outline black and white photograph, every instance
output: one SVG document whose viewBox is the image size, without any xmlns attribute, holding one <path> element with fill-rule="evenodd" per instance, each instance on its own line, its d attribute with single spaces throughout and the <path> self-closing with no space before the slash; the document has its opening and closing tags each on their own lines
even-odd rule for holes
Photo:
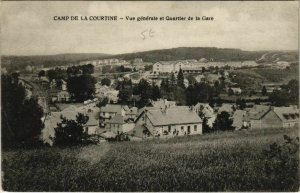
<svg viewBox="0 0 300 193">
<path fill-rule="evenodd" d="M 299 70 L 298 27 L 299 1 L 98 1 L 1 1 L 1 49 L 1 191 L 16 192 L 295 192 L 299 191 Z"/>
</svg>

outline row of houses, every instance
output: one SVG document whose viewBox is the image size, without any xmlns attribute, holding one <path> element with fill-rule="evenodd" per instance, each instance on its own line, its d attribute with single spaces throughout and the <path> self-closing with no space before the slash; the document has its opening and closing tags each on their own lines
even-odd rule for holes
<svg viewBox="0 0 300 193">
<path fill-rule="evenodd" d="M 233 121 L 234 119 L 233 125 L 237 128 L 235 129 L 249 128 L 257 129 L 280 128 L 288 128 L 292 127 L 299 126 L 299 110 L 296 106 L 282 107 L 277 107 L 261 105 L 255 105 L 254 107 L 250 109 L 240 110 L 235 111 L 233 117 Z"/>
<path fill-rule="evenodd" d="M 135 107 L 129 109 L 127 106 L 115 105 L 108 104 L 100 109 L 100 127 L 102 127 L 108 132 L 112 132 L 116 134 L 125 133 L 136 137 L 145 138 L 150 136 L 155 137 L 164 137 L 185 135 L 202 134 L 202 121 L 200 117 L 193 110 L 186 106 L 176 106 L 175 102 L 165 101 L 153 101 L 150 107 L 145 107 L 139 110 Z"/>
<path fill-rule="evenodd" d="M 143 63 L 143 59 L 141 58 L 136 58 L 132 60 L 132 62 L 127 61 L 122 59 L 114 58 L 110 58 L 112 59 L 102 59 L 94 60 L 82 61 L 78 64 L 80 65 L 84 65 L 91 64 L 95 66 L 96 67 L 104 65 L 112 65 L 110 64 L 119 65 L 128 65 L 132 63 L 133 64 Z"/>
<path fill-rule="evenodd" d="M 200 73 L 202 72 L 202 68 L 219 67 L 219 68 L 227 66 L 233 68 L 250 67 L 254 67 L 259 65 L 254 61 L 242 61 L 244 62 L 239 61 L 219 62 L 211 62 L 195 61 L 182 61 L 178 60 L 180 61 L 160 61 L 153 64 L 153 68 L 152 73 L 155 75 L 170 73 L 175 73 L 179 72 L 180 68 L 184 73 Z"/>
<path fill-rule="evenodd" d="M 146 107 L 139 109 L 135 107 L 128 107 L 127 105 L 113 104 L 108 104 L 100 108 L 97 107 L 95 101 L 91 101 L 85 104 L 77 106 L 71 105 L 59 112 L 52 112 L 47 115 L 44 120 L 45 129 L 43 131 L 43 137 L 47 143 L 51 143 L 51 139 L 55 134 L 54 129 L 61 120 L 61 116 L 71 119 L 75 119 L 78 112 L 89 116 L 89 120 L 84 126 L 84 131 L 90 135 L 98 135 L 104 138 L 112 138 L 119 134 L 124 134 L 135 139 L 143 139 L 151 137 L 160 137 L 160 138 L 177 136 L 202 134 L 202 118 L 206 117 L 208 126 L 212 128 L 218 114 L 224 111 L 229 113 L 233 121 L 233 126 L 237 130 L 246 128 L 251 129 L 282 128 L 294 127 L 299 125 L 299 110 L 296 106 L 284 107 L 275 107 L 264 105 L 254 105 L 253 107 L 242 110 L 236 110 L 235 104 L 224 104 L 220 107 L 212 107 L 207 103 L 199 103 L 191 107 L 185 106 L 176 106 L 175 101 L 160 100 L 156 101 L 151 101 Z"/>
</svg>

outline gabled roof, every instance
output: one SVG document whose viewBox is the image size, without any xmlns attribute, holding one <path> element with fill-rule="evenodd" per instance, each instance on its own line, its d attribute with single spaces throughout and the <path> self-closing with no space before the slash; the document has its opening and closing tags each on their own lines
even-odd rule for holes
<svg viewBox="0 0 300 193">
<path fill-rule="evenodd" d="M 123 108 L 126 108 L 126 106 L 124 106 L 116 104 L 108 104 L 105 106 L 100 108 L 100 112 L 111 112 L 121 114 L 122 110 L 126 110 Z M 128 106 L 127 107 L 128 109 Z"/>
<path fill-rule="evenodd" d="M 233 121 L 232 126 L 238 128 L 240 128 L 243 124 L 243 123 L 245 120 L 247 112 L 244 110 L 236 110 L 233 115 Z"/>
<path fill-rule="evenodd" d="M 298 122 L 300 121 L 299 116 L 299 109 L 298 109 L 294 107 L 274 107 L 273 111 L 274 111 L 279 118 L 284 122 L 293 122 L 298 121 Z"/>
<path fill-rule="evenodd" d="M 99 117 L 98 113 L 88 113 L 87 115 L 89 116 L 89 120 L 88 121 L 85 125 L 86 126 L 97 126 L 99 124 L 98 117 Z"/>
<path fill-rule="evenodd" d="M 137 124 L 133 129 L 127 132 L 126 133 L 130 135 L 132 135 L 136 137 L 142 138 L 144 135 L 143 131 L 145 130 L 149 130 L 143 125 L 141 125 Z M 151 134 L 150 130 L 149 133 Z"/>
<path fill-rule="evenodd" d="M 197 111 L 202 111 L 204 113 L 205 117 L 212 117 L 214 113 L 214 109 L 207 103 L 197 103 L 193 108 Z"/>
<path fill-rule="evenodd" d="M 261 119 L 271 108 L 270 106 L 262 105 L 255 105 L 255 106 L 249 109 L 248 114 L 250 120 L 252 119 L 257 120 Z"/>
<path fill-rule="evenodd" d="M 78 111 L 78 107 L 75 106 L 75 105 L 71 105 L 62 110 L 62 112 L 73 112 L 71 111 L 75 112 L 73 111 Z"/>
<path fill-rule="evenodd" d="M 138 108 L 137 107 L 133 107 L 129 109 L 128 109 L 125 114 L 128 115 L 136 115 L 138 112 Z"/>
<path fill-rule="evenodd" d="M 120 114 L 117 114 L 111 119 L 106 121 L 106 123 L 123 124 L 125 123 L 124 117 Z"/>
<path fill-rule="evenodd" d="M 223 103 L 221 107 L 218 109 L 218 113 L 220 113 L 224 111 L 230 113 L 234 112 L 233 111 L 234 104 L 233 106 L 233 104 Z"/>
<path fill-rule="evenodd" d="M 146 115 L 149 119 L 152 124 L 152 125 L 156 126 L 171 125 L 199 123 L 203 123 L 201 119 L 196 113 L 185 106 L 174 106 L 176 107 L 171 107 L 164 109 L 158 109 L 146 110 Z"/>
</svg>

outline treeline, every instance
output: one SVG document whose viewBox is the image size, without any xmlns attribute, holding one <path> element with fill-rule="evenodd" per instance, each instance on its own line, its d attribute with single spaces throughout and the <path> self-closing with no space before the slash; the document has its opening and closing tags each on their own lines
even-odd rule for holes
<svg viewBox="0 0 300 193">
<path fill-rule="evenodd" d="M 286 106 L 291 104 L 296 105 L 300 104 L 299 103 L 299 81 L 294 79 L 288 82 L 288 84 L 284 85 L 281 86 L 281 89 L 274 90 L 269 96 L 269 98 L 272 103 L 272 105 L 277 106 Z"/>
<path fill-rule="evenodd" d="M 82 54 L 78 53 L 80 54 L 62 54 L 52 55 L 30 56 L 2 56 L 1 59 L 1 63 L 2 67 L 4 67 L 10 72 L 16 71 L 19 70 L 25 70 L 26 66 L 41 67 L 41 66 L 46 67 L 51 67 L 67 65 L 71 63 L 77 63 L 84 60 L 89 60 L 106 58 L 110 56 L 111 55 L 99 53 L 87 53 Z"/>
<path fill-rule="evenodd" d="M 56 68 L 45 71 L 43 70 L 41 70 L 38 74 L 39 77 L 44 76 L 45 76 L 50 80 L 48 81 L 57 80 L 63 79 L 61 80 L 67 80 L 68 78 L 68 77 L 85 74 L 93 74 L 94 72 L 94 66 L 91 64 L 86 64 L 88 65 L 73 66 L 69 67 L 65 70 L 66 69 Z"/>
<path fill-rule="evenodd" d="M 119 66 L 111 65 L 106 65 L 102 67 L 102 72 L 103 74 L 110 73 L 125 72 L 131 72 L 132 70 L 133 69 L 124 67 L 124 65 Z"/>
</svg>

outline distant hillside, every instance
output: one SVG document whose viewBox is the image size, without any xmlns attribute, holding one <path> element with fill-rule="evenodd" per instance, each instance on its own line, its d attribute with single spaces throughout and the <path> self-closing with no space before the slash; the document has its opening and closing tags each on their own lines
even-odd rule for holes
<svg viewBox="0 0 300 193">
<path fill-rule="evenodd" d="M 48 67 L 64 65 L 71 63 L 76 63 L 83 60 L 98 59 L 108 57 L 112 55 L 100 53 L 77 53 L 75 54 L 66 54 L 48 55 L 26 56 L 2 56 L 1 61 L 1 66 L 6 68 L 9 70 L 20 70 L 24 69 L 27 65 L 36 66 L 41 66 Z"/>
<path fill-rule="evenodd" d="M 236 61 L 255 60 L 260 63 L 273 63 L 279 61 L 286 61 L 293 62 L 298 61 L 298 51 L 246 51 L 238 49 L 219 48 L 211 47 L 180 47 L 178 48 L 155 50 L 141 52 L 121 54 L 117 55 L 113 55 L 98 53 L 60 54 L 56 55 L 36 56 L 3 56 L 1 60 L 2 64 L 2 67 L 6 67 L 8 71 L 25 69 L 26 65 L 37 66 L 42 66 L 47 67 L 65 65 L 71 63 L 78 63 L 79 61 L 90 60 L 102 59 L 107 58 L 117 58 L 127 60 L 132 60 L 136 58 L 142 58 L 146 62 L 150 62 L 174 60 L 179 60 L 194 59 L 198 60 L 202 58 L 215 61 Z"/>
<path fill-rule="evenodd" d="M 173 60 L 198 59 L 205 58 L 209 60 L 212 59 L 215 61 L 233 61 L 254 60 L 259 59 L 266 51 L 245 51 L 238 49 L 214 48 L 216 47 L 179 47 L 181 48 L 166 49 L 160 50 L 156 50 L 141 52 L 116 55 L 112 56 L 115 57 L 122 58 L 126 60 L 130 60 L 136 58 L 142 58 L 145 62 L 150 62 Z"/>
<path fill-rule="evenodd" d="M 274 63 L 280 61 L 297 62 L 299 57 L 298 55 L 298 51 L 271 51 L 262 55 L 257 61 L 259 63 Z"/>
</svg>

